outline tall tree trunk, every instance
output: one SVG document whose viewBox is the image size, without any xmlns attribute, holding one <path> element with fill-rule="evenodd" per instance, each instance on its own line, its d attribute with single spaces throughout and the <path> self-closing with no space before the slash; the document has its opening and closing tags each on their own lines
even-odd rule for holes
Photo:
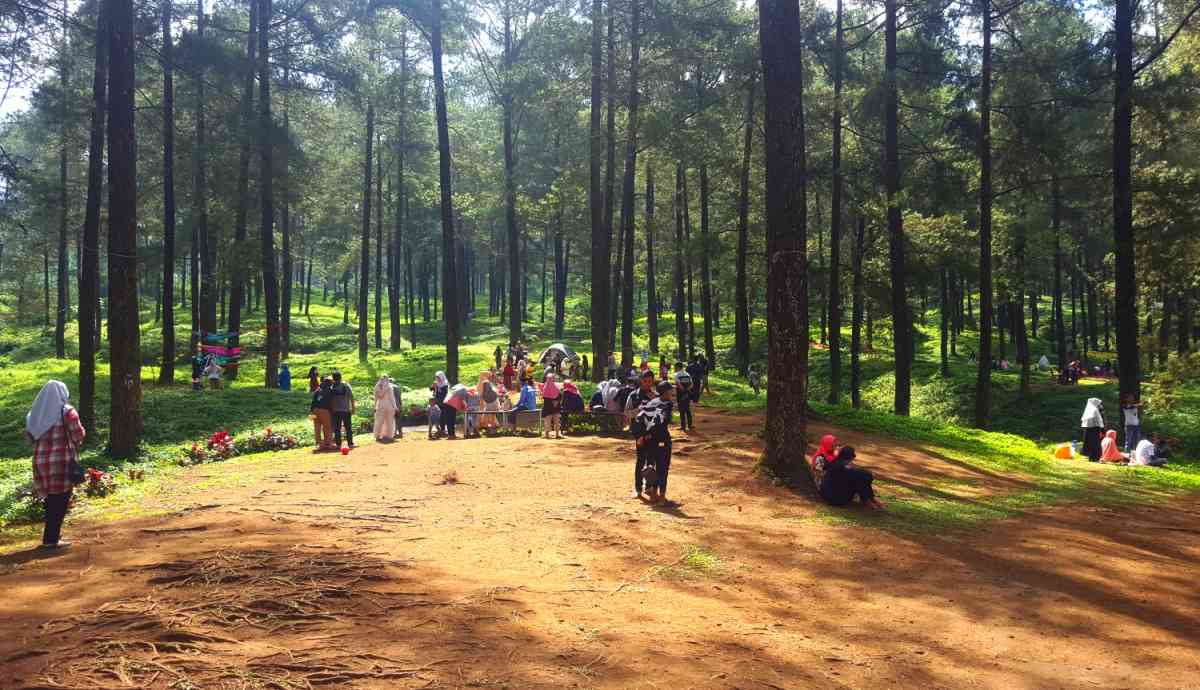
<svg viewBox="0 0 1200 690">
<path fill-rule="evenodd" d="M 290 118 L 287 95 L 290 84 L 290 55 L 285 44 L 283 55 L 284 66 L 282 90 L 283 112 L 280 171 L 281 175 L 281 258 L 280 262 L 281 274 L 279 282 L 281 294 L 279 336 L 281 359 L 287 360 L 290 350 L 290 330 L 293 281 L 293 256 L 291 242 L 292 225 L 291 208 L 290 167 Z"/>
<path fill-rule="evenodd" d="M 865 218 L 860 214 L 854 236 L 854 248 L 852 254 L 852 321 L 851 344 L 851 364 L 850 381 L 852 405 L 856 410 L 861 407 L 861 365 L 860 361 L 862 348 L 861 335 L 864 307 L 863 264 L 866 243 Z"/>
<path fill-rule="evenodd" d="M 451 184 L 451 158 L 449 142 L 446 98 L 442 59 L 442 0 L 433 0 L 433 10 L 431 43 L 434 78 L 439 164 L 441 221 L 443 239 L 442 248 L 443 304 L 447 358 L 445 372 L 451 381 L 457 381 L 459 377 L 458 367 L 459 321 L 452 316 L 458 313 L 457 277 L 454 258 L 455 252 L 455 233 Z"/>
<path fill-rule="evenodd" d="M 885 160 L 884 173 L 887 201 L 891 290 L 893 319 L 895 377 L 894 415 L 909 416 L 911 396 L 912 344 L 911 315 L 907 299 L 904 236 L 901 204 L 901 179 L 899 155 L 899 96 L 897 78 L 897 0 L 885 0 L 886 11 L 885 34 L 885 74 L 886 94 L 885 117 Z"/>
<path fill-rule="evenodd" d="M 410 317 L 409 323 L 410 335 L 410 348 L 415 349 L 417 345 L 416 328 L 416 308 L 414 290 L 414 283 L 412 247 L 410 243 L 405 249 L 405 271 L 408 299 L 408 305 Z"/>
<path fill-rule="evenodd" d="M 1024 321 L 1024 305 L 1026 266 L 1026 229 L 1023 223 L 1018 223 L 1015 228 L 1015 279 L 1011 291 L 1012 299 L 1008 309 L 1011 320 L 1011 331 L 1017 358 L 1021 367 L 1019 389 L 1019 398 L 1028 399 L 1031 395 L 1031 368 L 1029 344 Z"/>
<path fill-rule="evenodd" d="M 260 231 L 262 270 L 262 293 L 265 298 L 266 348 L 265 371 L 265 386 L 270 389 L 277 387 L 279 357 L 281 346 L 279 315 L 279 301 L 274 240 L 273 145 L 274 140 L 270 90 L 270 50 L 269 31 L 272 15 L 272 0 L 260 0 L 258 41 L 259 45 L 259 112 L 261 136 L 261 164 L 259 176 L 259 183 L 261 198 Z"/>
<path fill-rule="evenodd" d="M 604 184 L 604 226 L 610 238 L 608 248 L 612 251 L 612 239 L 614 232 L 616 149 L 616 89 L 615 17 L 616 13 L 614 0 L 608 0 L 608 21 L 606 39 L 607 51 L 606 72 L 606 162 Z M 621 294 L 620 272 L 622 267 L 621 241 L 624 235 L 617 235 L 617 250 L 612 263 L 612 280 L 609 305 L 611 309 L 607 324 L 609 330 L 611 349 L 616 347 L 616 330 Z"/>
<path fill-rule="evenodd" d="M 61 105 L 60 109 L 59 192 L 59 238 L 57 256 L 57 300 L 55 336 L 56 357 L 63 360 L 66 355 L 65 343 L 66 343 L 65 330 L 69 312 L 69 291 L 68 208 L 69 210 L 67 185 L 68 171 L 68 97 L 69 63 L 67 29 L 67 23 L 69 12 L 66 0 L 62 2 L 62 31 L 59 60 L 60 92 Z"/>
<path fill-rule="evenodd" d="M 647 326 L 650 352 L 659 354 L 658 310 L 657 306 L 659 299 L 656 283 L 656 271 L 654 253 L 655 235 L 654 222 L 655 200 L 655 187 L 651 162 L 647 159 L 645 167 L 646 172 L 645 207 L 646 261 L 646 283 L 645 287 L 647 311 Z"/>
<path fill-rule="evenodd" d="M 807 427 L 808 312 L 806 264 L 806 172 L 803 97 L 802 44 L 798 3 L 783 0 L 759 0 L 759 28 L 765 97 L 764 120 L 765 137 L 768 310 L 768 386 L 764 462 L 778 476 L 809 476 L 803 445 L 796 440 L 804 437 Z"/>
<path fill-rule="evenodd" d="M 206 98 L 205 93 L 206 71 L 202 62 L 197 68 L 196 85 L 195 141 L 194 145 L 195 169 L 193 201 L 192 237 L 193 243 L 193 275 L 192 279 L 193 341 L 201 338 L 200 333 L 215 331 L 215 305 L 212 298 L 212 271 L 209 252 L 207 194 Z M 206 23 L 204 0 L 197 0 L 197 41 L 203 42 Z"/>
<path fill-rule="evenodd" d="M 1054 238 L 1054 291 L 1053 320 L 1056 343 L 1056 351 L 1061 380 L 1065 377 L 1067 361 L 1066 333 L 1064 319 L 1064 300 L 1062 280 L 1063 260 L 1061 241 L 1061 188 L 1059 178 L 1055 175 L 1052 181 L 1052 231 Z"/>
<path fill-rule="evenodd" d="M 843 213 L 842 131 L 843 60 L 845 51 L 843 21 L 843 0 L 837 0 L 835 21 L 834 78 L 833 149 L 832 153 L 833 181 L 831 199 L 829 291 L 827 296 L 829 329 L 830 387 L 828 402 L 835 405 L 839 403 L 841 390 L 841 343 L 842 309 L 840 261 Z M 943 298 L 946 292 L 945 282 L 946 278 L 943 273 Z M 943 331 L 946 323 L 943 316 Z M 942 305 L 944 311 L 946 306 L 943 300 Z M 945 338 L 943 333 L 943 350 Z"/>
<path fill-rule="evenodd" d="M 631 0 L 630 40 L 631 44 L 627 130 L 620 224 L 624 240 L 622 299 L 622 330 L 621 345 L 623 366 L 633 366 L 634 285 L 635 187 L 639 99 L 640 40 L 641 6 L 639 0 Z"/>
<path fill-rule="evenodd" d="M 401 277 L 401 268 L 403 249 L 404 210 L 407 206 L 405 157 L 407 141 L 408 71 L 408 61 L 407 24 L 401 27 L 401 39 L 399 117 L 397 127 L 395 152 L 397 167 L 395 194 L 395 216 L 393 232 L 390 244 L 389 275 L 390 350 L 399 351 L 402 347 L 400 305 Z M 406 297 L 406 305 L 410 304 Z"/>
<path fill-rule="evenodd" d="M 1135 253 L 1133 220 L 1132 161 L 1133 82 L 1133 35 L 1134 7 L 1133 0 L 1116 0 L 1115 19 L 1113 141 L 1113 201 L 1116 304 L 1115 313 L 1120 395 L 1140 399 L 1139 348 L 1137 337 L 1137 288 L 1134 265 Z"/>
<path fill-rule="evenodd" d="M 591 25 L 591 64 L 589 178 L 589 205 L 592 251 L 591 256 L 591 333 L 593 361 L 593 382 L 601 382 L 609 349 L 609 291 L 610 229 L 603 224 L 603 199 L 601 173 L 601 159 L 604 143 L 600 120 L 602 91 L 601 23 L 603 15 L 603 0 L 592 0 Z"/>
<path fill-rule="evenodd" d="M 502 102 L 505 179 L 505 215 L 509 276 L 509 342 L 516 343 L 522 339 L 522 293 L 521 285 L 523 265 L 519 255 L 519 230 L 516 218 L 515 145 L 513 138 L 513 121 L 514 95 L 511 81 L 514 58 L 513 53 L 513 40 L 511 28 L 512 12 L 510 3 L 506 0 L 503 13 L 504 37 Z"/>
<path fill-rule="evenodd" d="M 254 114 L 253 99 L 257 54 L 258 0 L 250 0 L 249 5 L 249 22 L 246 47 L 246 63 L 240 107 L 243 125 L 240 135 L 237 188 L 237 200 L 235 210 L 235 234 L 232 254 L 231 279 L 228 313 L 228 331 L 232 334 L 228 342 L 230 347 L 237 347 L 240 342 L 241 316 L 246 304 L 246 278 L 248 267 L 245 257 L 249 249 L 247 245 L 249 204 L 249 172 L 251 156 L 251 144 L 254 137 L 253 118 Z M 239 368 L 233 367 L 227 372 L 230 378 L 235 379 Z"/>
<path fill-rule="evenodd" d="M 677 161 L 676 165 L 674 207 L 675 223 L 676 227 L 675 236 L 675 269 L 674 273 L 675 293 L 675 319 L 677 343 L 677 361 L 688 361 L 688 344 L 684 308 L 684 255 L 686 248 L 684 241 L 684 206 L 683 189 L 684 171 L 682 162 Z"/>
<path fill-rule="evenodd" d="M 96 4 L 96 31 L 91 120 L 88 156 L 87 193 L 83 230 L 79 294 L 79 340 L 80 416 L 85 429 L 95 429 L 95 357 L 100 335 L 99 282 L 99 247 L 100 213 L 102 201 L 104 147 L 107 107 L 108 57 L 109 33 L 107 3 Z"/>
<path fill-rule="evenodd" d="M 754 128 L 756 81 L 753 76 L 747 85 L 746 110 L 743 134 L 743 153 L 741 170 L 738 212 L 738 234 L 736 259 L 735 318 L 735 349 L 739 373 L 743 376 L 747 376 L 750 360 L 750 321 L 747 282 L 747 263 L 749 226 L 748 219 L 750 200 L 749 186 L 750 178 L 751 152 Z"/>
<path fill-rule="evenodd" d="M 949 306 L 948 269 L 944 266 L 939 267 L 940 297 L 939 302 L 941 315 L 940 324 L 940 370 L 943 377 L 950 377 L 948 345 L 949 337 Z"/>
<path fill-rule="evenodd" d="M 375 287 L 374 300 L 375 317 L 374 330 L 374 343 L 377 350 L 382 349 L 382 299 L 384 291 L 382 258 L 385 252 L 383 225 L 382 183 L 383 179 L 383 152 L 381 138 L 377 130 L 376 135 L 376 148 L 375 163 L 376 167 L 375 184 L 375 200 L 376 232 L 374 282 Z"/>
<path fill-rule="evenodd" d="M 109 143 L 108 270 L 109 281 L 110 401 L 110 454 L 117 459 L 135 455 L 142 428 L 141 405 L 141 361 L 138 300 L 136 148 L 134 111 L 135 55 L 134 14 L 132 0 L 108 0 L 110 52 L 108 138 Z"/>
<path fill-rule="evenodd" d="M 686 297 L 687 319 L 687 357 L 689 361 L 695 357 L 695 320 L 692 253 L 692 246 L 690 216 L 690 201 L 687 183 L 687 173 L 685 169 L 682 178 L 682 205 L 684 240 L 686 249 L 685 258 Z"/>
<path fill-rule="evenodd" d="M 713 340 L 713 326 L 714 322 L 710 262 L 709 256 L 713 250 L 709 229 L 709 199 L 707 165 L 703 162 L 700 167 L 701 240 L 702 244 L 701 259 L 701 301 L 702 317 L 704 321 L 704 343 L 706 359 L 710 366 L 715 366 L 716 362 L 715 346 Z"/>
<path fill-rule="evenodd" d="M 163 77 L 163 186 L 164 200 L 162 301 L 164 308 L 162 323 L 162 353 L 159 378 L 160 384 L 171 384 L 174 379 L 175 351 L 174 302 L 175 228 L 176 214 L 174 180 L 174 141 L 173 40 L 171 34 L 171 26 L 173 6 L 171 0 L 163 0 L 161 20 L 163 43 L 162 61 Z"/>
<path fill-rule="evenodd" d="M 1178 315 L 1177 353 L 1183 355 L 1191 352 L 1192 314 L 1192 302 L 1189 285 L 1183 285 L 1178 292 L 1180 301 Z M 1107 339 L 1107 304 L 1106 306 L 1106 343 Z"/>
<path fill-rule="evenodd" d="M 363 195 L 361 224 L 359 286 L 357 314 L 358 320 L 358 357 L 360 362 L 366 362 L 368 351 L 368 296 L 370 284 L 370 261 L 372 186 L 374 131 L 374 102 L 368 97 L 366 112 L 366 130 L 363 175 Z M 375 58 L 373 49 L 370 61 L 374 64 Z"/>
<path fill-rule="evenodd" d="M 982 30 L 983 43 L 980 115 L 981 123 L 978 139 L 980 166 L 980 231 L 979 235 L 980 315 L 979 328 L 980 338 L 975 395 L 975 409 L 974 422 L 976 427 L 985 429 L 989 427 L 992 395 L 991 382 L 993 304 L 992 265 L 992 210 L 990 117 L 992 56 L 991 51 L 992 17 L 990 0 L 981 0 Z"/>
</svg>

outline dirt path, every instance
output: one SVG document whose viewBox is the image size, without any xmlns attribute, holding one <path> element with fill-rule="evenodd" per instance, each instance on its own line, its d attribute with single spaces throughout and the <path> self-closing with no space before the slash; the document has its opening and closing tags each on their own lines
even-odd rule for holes
<svg viewBox="0 0 1200 690">
<path fill-rule="evenodd" d="M 515 438 L 431 442 L 419 437 L 360 450 L 240 487 L 184 490 L 192 508 L 168 517 L 101 525 L 70 525 L 76 549 L 39 561 L 26 552 L 0 558 L 0 688 L 504 687 L 509 688 L 1200 688 L 1200 500 L 1118 512 L 1081 508 L 1050 511 L 964 535 L 904 537 L 873 529 L 828 525 L 807 500 L 755 481 L 749 471 L 758 449 L 753 419 L 702 411 L 697 434 L 677 442 L 670 487 L 679 509 L 659 512 L 629 498 L 633 472 L 626 441 L 590 438 L 561 441 Z M 844 432 L 866 465 L 883 475 L 908 473 L 919 463 L 930 482 L 948 476 L 1003 488 L 1001 480 L 911 449 Z M 451 469 L 459 483 L 441 483 Z"/>
</svg>

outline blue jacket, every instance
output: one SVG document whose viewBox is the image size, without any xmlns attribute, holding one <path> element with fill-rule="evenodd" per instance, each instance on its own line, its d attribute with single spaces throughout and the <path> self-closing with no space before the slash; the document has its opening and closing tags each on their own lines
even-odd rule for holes
<svg viewBox="0 0 1200 690">
<path fill-rule="evenodd" d="M 522 387 L 517 406 L 518 410 L 536 411 L 538 409 L 536 401 L 536 389 L 530 385 L 526 385 Z"/>
</svg>

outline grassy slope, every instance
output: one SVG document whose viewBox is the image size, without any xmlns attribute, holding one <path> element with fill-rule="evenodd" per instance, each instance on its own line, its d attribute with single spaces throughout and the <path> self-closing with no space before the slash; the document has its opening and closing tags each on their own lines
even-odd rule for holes
<svg viewBox="0 0 1200 690">
<path fill-rule="evenodd" d="M 992 433 L 960 428 L 973 406 L 974 368 L 961 357 L 953 359 L 949 378 L 938 373 L 936 315 L 932 311 L 927 324 L 919 324 L 917 361 L 914 370 L 914 419 L 901 420 L 883 413 L 891 407 L 892 383 L 890 353 L 877 344 L 863 362 L 863 412 L 817 404 L 817 408 L 841 424 L 930 444 L 955 459 L 981 467 L 1026 473 L 1038 479 L 1039 490 L 987 504 L 961 502 L 933 494 L 906 497 L 897 510 L 909 513 L 914 524 L 970 521 L 1008 514 L 1023 507 L 1077 498 L 1085 491 L 1098 500 L 1121 499 L 1141 489 L 1200 489 L 1200 467 L 1184 462 L 1174 471 L 1113 470 L 1100 485 L 1079 470 L 1048 461 L 1045 445 L 1074 437 L 1084 398 L 1096 395 L 1109 401 L 1109 410 L 1116 410 L 1116 385 L 1098 382 L 1083 389 L 1055 386 L 1046 374 L 1036 377 L 1033 400 L 1018 401 L 1016 372 L 994 372 L 996 410 L 992 427 L 1006 433 Z M 363 398 L 380 373 L 390 373 L 406 388 L 406 404 L 424 404 L 427 385 L 444 360 L 440 323 L 418 324 L 418 347 L 398 353 L 372 350 L 365 365 L 356 360 L 354 327 L 342 325 L 342 307 L 313 303 L 311 318 L 293 316 L 291 365 L 296 388 L 288 393 L 261 389 L 262 363 L 252 357 L 243 367 L 240 378 L 225 391 L 195 394 L 187 384 L 188 366 L 176 367 L 176 386 L 157 386 L 159 333 L 148 314 L 143 325 L 145 396 L 144 466 L 167 466 L 181 447 L 220 428 L 239 433 L 270 427 L 307 434 L 307 400 L 303 377 L 309 366 L 341 369 Z M 78 386 L 77 362 L 52 359 L 49 333 L 36 328 L 6 329 L 0 339 L 0 364 L 8 384 L 0 393 L 0 524 L 29 515 L 27 506 L 16 494 L 28 481 L 28 449 L 21 436 L 25 412 L 45 379 L 60 378 L 74 391 Z M 490 364 L 492 348 L 506 340 L 506 330 L 491 319 L 477 319 L 470 327 L 460 352 L 462 380 L 469 381 Z M 1149 424 L 1184 438 L 1188 454 L 1195 455 L 1194 432 L 1200 411 L 1200 385 L 1185 389 L 1176 409 L 1149 415 Z M 713 404 L 734 410 L 753 411 L 765 407 L 765 395 L 757 397 L 732 369 L 715 373 Z M 101 361 L 98 386 L 100 429 L 84 463 L 105 468 L 113 465 L 100 453 L 107 425 L 107 366 Z M 586 305 L 570 304 L 566 343 L 588 352 Z M 823 400 L 828 393 L 828 351 L 812 350 L 811 400 Z M 531 342 L 544 343 L 552 338 L 552 327 L 539 321 L 525 324 Z M 669 312 L 661 322 L 661 350 L 674 350 L 674 318 Z M 720 354 L 733 348 L 732 322 L 716 332 L 715 345 Z M 752 335 L 760 358 L 765 346 L 765 326 L 759 319 Z M 648 346 L 643 318 L 636 326 L 635 351 Z M 262 345 L 262 331 L 245 335 L 242 342 L 251 350 Z M 1052 346 L 1046 340 L 1031 342 L 1035 359 Z M 968 332 L 961 339 L 964 351 L 978 335 Z M 261 328 L 260 314 L 251 314 L 249 328 Z M 191 316 L 180 310 L 176 323 L 186 324 Z M 845 357 L 843 390 L 848 384 L 848 361 Z M 362 405 L 358 417 L 368 418 L 368 405 Z M 530 316 L 541 315 L 538 306 L 531 303 Z"/>
</svg>

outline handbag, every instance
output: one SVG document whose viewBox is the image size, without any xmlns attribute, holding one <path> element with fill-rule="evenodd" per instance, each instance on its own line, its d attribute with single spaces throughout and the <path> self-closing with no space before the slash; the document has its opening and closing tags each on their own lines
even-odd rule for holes
<svg viewBox="0 0 1200 690">
<path fill-rule="evenodd" d="M 86 471 L 78 461 L 79 451 L 72 438 L 68 430 L 66 431 L 65 407 L 64 407 L 62 421 L 68 442 L 75 453 L 75 457 L 69 461 L 68 470 L 68 479 L 73 486 L 77 486 L 84 483 L 86 479 Z"/>
</svg>

